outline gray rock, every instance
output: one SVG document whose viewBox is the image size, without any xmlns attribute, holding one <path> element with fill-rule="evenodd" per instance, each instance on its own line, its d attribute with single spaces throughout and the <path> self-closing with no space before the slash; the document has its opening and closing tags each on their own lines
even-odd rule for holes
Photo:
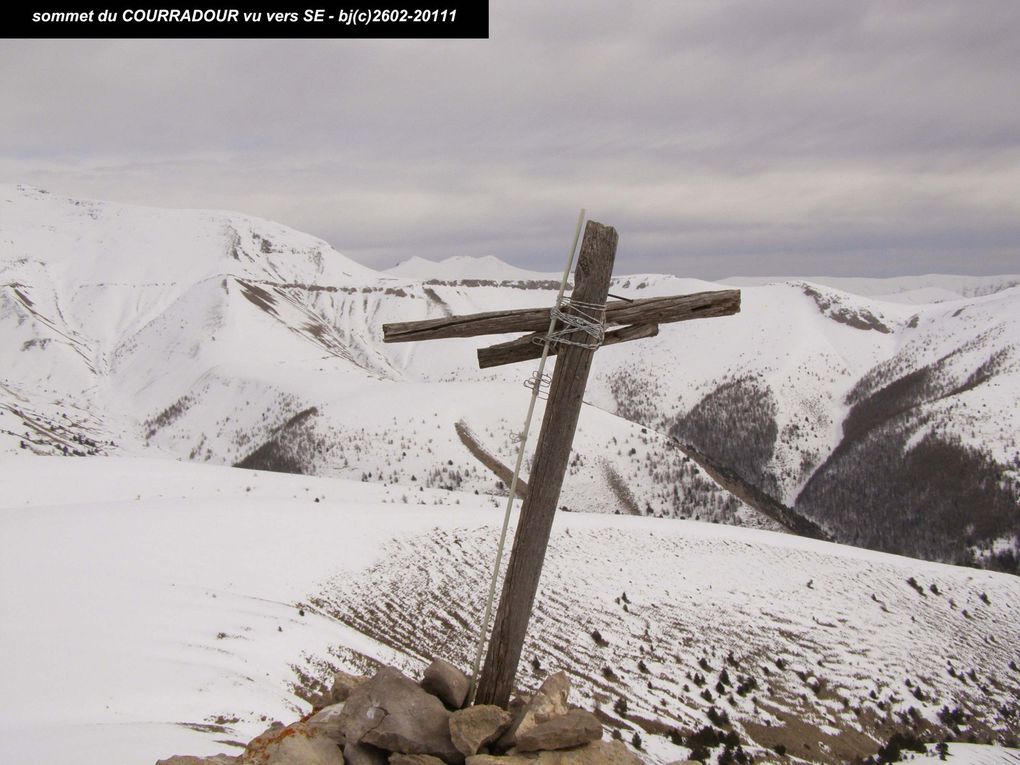
<svg viewBox="0 0 1020 765">
<path fill-rule="evenodd" d="M 346 742 L 340 723 L 341 714 L 344 707 L 344 703 L 337 703 L 323 708 L 305 721 L 310 728 L 320 730 L 342 747 Z"/>
<path fill-rule="evenodd" d="M 584 746 L 567 750 L 549 751 L 540 752 L 534 765 L 643 765 L 642 760 L 627 747 L 621 740 L 594 741 Z"/>
<path fill-rule="evenodd" d="M 511 715 L 496 705 L 477 705 L 454 712 L 450 717 L 449 726 L 452 740 L 457 749 L 466 756 L 474 755 L 483 746 L 496 740 L 511 722 Z"/>
<path fill-rule="evenodd" d="M 342 671 L 339 671 L 335 673 L 330 693 L 332 698 L 333 703 L 340 703 L 346 701 L 352 691 L 367 680 L 367 678 L 350 674 Z"/>
<path fill-rule="evenodd" d="M 537 761 L 537 755 L 508 754 L 501 756 L 483 754 L 479 754 L 468 757 L 465 762 L 465 765 L 536 765 Z"/>
<path fill-rule="evenodd" d="M 450 663 L 442 659 L 435 659 L 425 671 L 421 684 L 425 690 L 441 699 L 445 704 L 455 709 L 460 709 L 464 705 L 470 685 L 470 679 L 460 670 Z"/>
<path fill-rule="evenodd" d="M 569 711 L 567 700 L 570 689 L 570 681 L 564 672 L 558 672 L 547 677 L 538 691 L 527 700 L 517 713 L 511 726 L 496 742 L 496 747 L 501 750 L 507 750 L 515 745 L 517 737 L 539 724 L 565 714 Z"/>
<path fill-rule="evenodd" d="M 546 751 L 530 754 L 516 754 L 504 756 L 476 755 L 467 758 L 466 765 L 643 765 L 642 760 L 636 755 L 620 740 L 592 742 L 584 746 L 566 750 Z"/>
<path fill-rule="evenodd" d="M 389 765 L 445 765 L 444 761 L 438 758 L 425 754 L 411 754 L 393 753 L 389 759 Z"/>
<path fill-rule="evenodd" d="M 176 755 L 169 758 L 157 761 L 155 765 L 233 765 L 239 762 L 239 758 L 225 754 L 219 754 L 207 757 L 200 757 L 185 755 Z"/>
<path fill-rule="evenodd" d="M 544 695 L 554 702 L 557 706 L 566 707 L 571 685 L 569 678 L 564 672 L 560 671 L 548 676 L 543 682 L 539 689 L 539 693 Z"/>
<path fill-rule="evenodd" d="M 601 722 L 590 712 L 580 709 L 573 709 L 565 714 L 537 724 L 523 732 L 518 732 L 516 739 L 516 749 L 521 752 L 533 752 L 541 750 L 559 750 L 583 745 L 601 738 L 603 732 Z"/>
<path fill-rule="evenodd" d="M 311 705 L 313 710 L 321 709 L 334 704 L 331 693 L 327 691 L 324 693 L 316 693 L 309 696 L 308 701 Z"/>
<path fill-rule="evenodd" d="M 348 742 L 343 749 L 343 754 L 346 765 L 388 765 L 388 761 L 389 753 L 370 745 L 364 744 L 355 744 Z"/>
<path fill-rule="evenodd" d="M 534 765 L 537 761 L 537 756 L 511 755 L 498 756 L 492 755 L 480 754 L 468 757 L 465 762 L 465 765 Z"/>
<path fill-rule="evenodd" d="M 345 765 L 341 751 L 336 742 L 320 730 L 310 727 L 305 723 L 299 722 L 286 727 L 272 727 L 249 744 L 241 758 L 242 765 Z"/>
<path fill-rule="evenodd" d="M 450 714 L 439 700 L 394 668 L 385 666 L 366 682 L 355 689 L 346 702 L 340 717 L 340 728 L 349 743 L 364 743 L 390 751 L 408 754 L 430 754 L 451 763 L 463 762 L 463 755 L 455 747 L 450 736 L 449 723 Z"/>
</svg>

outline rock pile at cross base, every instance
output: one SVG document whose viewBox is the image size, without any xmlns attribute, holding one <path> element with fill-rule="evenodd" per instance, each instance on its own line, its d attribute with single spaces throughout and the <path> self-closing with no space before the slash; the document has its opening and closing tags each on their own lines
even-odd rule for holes
<svg viewBox="0 0 1020 765">
<path fill-rule="evenodd" d="M 602 741 L 602 724 L 591 712 L 568 705 L 569 679 L 562 672 L 550 675 L 533 695 L 517 697 L 508 711 L 491 705 L 465 706 L 470 680 L 454 666 L 440 659 L 428 666 L 420 685 L 393 667 L 384 667 L 371 677 L 358 677 L 341 672 L 336 674 L 330 694 L 306 718 L 287 726 L 276 723 L 249 743 L 238 757 L 224 754 L 207 757 L 180 755 L 157 761 L 156 765 L 643 765 L 642 761 L 620 740 Z"/>
</svg>

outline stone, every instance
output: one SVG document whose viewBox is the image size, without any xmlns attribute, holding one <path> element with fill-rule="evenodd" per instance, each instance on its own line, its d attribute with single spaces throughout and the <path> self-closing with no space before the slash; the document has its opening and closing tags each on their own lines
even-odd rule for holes
<svg viewBox="0 0 1020 765">
<path fill-rule="evenodd" d="M 327 735 L 342 747 L 346 742 L 340 723 L 341 714 L 344 707 L 344 703 L 337 703 L 325 707 L 309 717 L 306 721 L 307 725 L 311 728 L 319 730 Z"/>
<path fill-rule="evenodd" d="M 311 704 L 313 712 L 331 705 L 334 703 L 330 692 L 324 693 L 316 693 L 311 695 L 307 700 Z"/>
<path fill-rule="evenodd" d="M 420 686 L 393 667 L 383 667 L 370 679 L 353 690 L 346 702 L 340 717 L 340 727 L 348 743 L 368 744 L 393 752 L 408 754 L 430 754 L 451 763 L 461 763 L 464 757 L 452 742 L 449 726 L 450 713 L 439 699 L 423 690 Z"/>
<path fill-rule="evenodd" d="M 206 757 L 200 757 L 185 755 L 176 755 L 169 758 L 157 761 L 155 765 L 233 765 L 239 762 L 239 758 L 225 754 L 219 754 Z"/>
<path fill-rule="evenodd" d="M 344 760 L 340 749 L 335 741 L 320 730 L 308 726 L 307 723 L 299 722 L 286 727 L 273 726 L 250 743 L 239 761 L 245 765 L 344 765 Z"/>
<path fill-rule="evenodd" d="M 388 765 L 388 761 L 389 753 L 370 745 L 364 744 L 356 744 L 348 742 L 343 749 L 343 754 L 346 765 Z"/>
<path fill-rule="evenodd" d="M 333 681 L 330 692 L 333 703 L 340 703 L 346 701 L 352 691 L 367 680 L 367 678 L 355 675 L 342 671 L 337 671 L 334 675 Z"/>
<path fill-rule="evenodd" d="M 512 719 L 509 713 L 494 705 L 478 705 L 456 711 L 450 716 L 449 726 L 452 740 L 455 747 L 466 756 L 475 755 L 481 747 L 496 740 L 509 725 Z"/>
<path fill-rule="evenodd" d="M 544 751 L 539 753 L 532 765 L 643 765 L 642 760 L 621 741 L 617 740 L 605 741 L 592 741 L 584 746 L 566 750 Z"/>
<path fill-rule="evenodd" d="M 571 685 L 569 678 L 564 672 L 560 671 L 546 677 L 539 689 L 539 693 L 543 694 L 559 706 L 566 707 Z"/>
<path fill-rule="evenodd" d="M 498 756 L 493 755 L 479 754 L 467 758 L 464 765 L 534 765 L 537 761 L 537 756 L 510 755 Z"/>
<path fill-rule="evenodd" d="M 559 750 L 579 746 L 601 739 L 603 732 L 601 723 L 595 715 L 583 709 L 573 709 L 564 714 L 540 723 L 516 735 L 516 749 L 521 752 L 533 752 L 541 750 Z"/>
<path fill-rule="evenodd" d="M 421 754 L 411 754 L 393 753 L 389 759 L 389 765 L 445 765 L 444 761 L 431 755 Z"/>
<path fill-rule="evenodd" d="M 529 754 L 516 754 L 504 756 L 476 755 L 467 758 L 465 765 L 643 765 L 642 760 L 629 749 L 621 740 L 591 742 L 584 746 L 566 750 L 546 751 Z"/>
<path fill-rule="evenodd" d="M 425 690 L 441 699 L 448 706 L 455 709 L 463 708 L 470 686 L 470 679 L 460 670 L 452 664 L 442 659 L 435 659 L 425 671 L 421 684 Z"/>
<path fill-rule="evenodd" d="M 268 728 L 249 742 L 248 747 L 250 748 L 257 745 L 257 742 L 260 742 L 264 740 L 270 740 L 276 737 L 279 732 L 283 730 L 285 726 L 280 721 L 273 721 Z"/>
<path fill-rule="evenodd" d="M 536 692 L 524 704 L 519 710 L 508 730 L 496 741 L 496 748 L 506 751 L 515 745 L 517 737 L 539 724 L 558 716 L 566 714 L 569 710 L 567 703 L 570 689 L 570 681 L 564 672 L 557 672 L 547 678 Z"/>
</svg>

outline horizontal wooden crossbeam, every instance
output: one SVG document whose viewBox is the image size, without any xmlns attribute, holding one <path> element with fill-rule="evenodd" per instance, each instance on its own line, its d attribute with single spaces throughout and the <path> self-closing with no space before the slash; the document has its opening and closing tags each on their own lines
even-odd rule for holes
<svg viewBox="0 0 1020 765">
<path fill-rule="evenodd" d="M 542 344 L 536 341 L 544 337 L 544 333 L 533 333 L 510 341 L 478 349 L 477 354 L 480 368 L 488 368 L 538 358 L 542 355 Z M 658 334 L 660 327 L 656 324 L 629 325 L 605 333 L 602 346 L 611 345 L 631 340 L 653 337 Z M 553 342 L 550 346 L 549 355 L 557 355 L 560 345 Z"/>
<path fill-rule="evenodd" d="M 548 329 L 550 318 L 550 308 L 536 308 L 488 312 L 409 322 L 383 324 L 383 340 L 388 343 L 524 332 L 542 332 Z M 606 304 L 606 325 L 613 326 L 661 324 L 695 319 L 732 315 L 740 311 L 740 290 L 722 290 L 683 295 L 647 298 L 630 301 L 611 301 Z"/>
</svg>

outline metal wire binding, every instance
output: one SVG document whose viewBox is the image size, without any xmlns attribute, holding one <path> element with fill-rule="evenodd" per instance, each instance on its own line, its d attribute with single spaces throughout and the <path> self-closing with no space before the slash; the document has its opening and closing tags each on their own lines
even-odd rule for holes
<svg viewBox="0 0 1020 765">
<path fill-rule="evenodd" d="M 533 391 L 537 390 L 538 397 L 542 400 L 547 400 L 549 391 L 552 381 L 551 375 L 547 374 L 541 374 L 538 370 L 534 370 L 529 378 L 524 381 L 523 385 L 527 388 Z"/>
<path fill-rule="evenodd" d="M 602 344 L 605 334 L 605 304 L 588 303 L 564 296 L 552 310 L 552 315 L 562 327 L 545 335 L 533 338 L 533 342 L 541 345 L 547 342 L 577 346 L 590 349 L 598 348 Z M 572 309 L 571 314 L 566 311 Z"/>
</svg>

